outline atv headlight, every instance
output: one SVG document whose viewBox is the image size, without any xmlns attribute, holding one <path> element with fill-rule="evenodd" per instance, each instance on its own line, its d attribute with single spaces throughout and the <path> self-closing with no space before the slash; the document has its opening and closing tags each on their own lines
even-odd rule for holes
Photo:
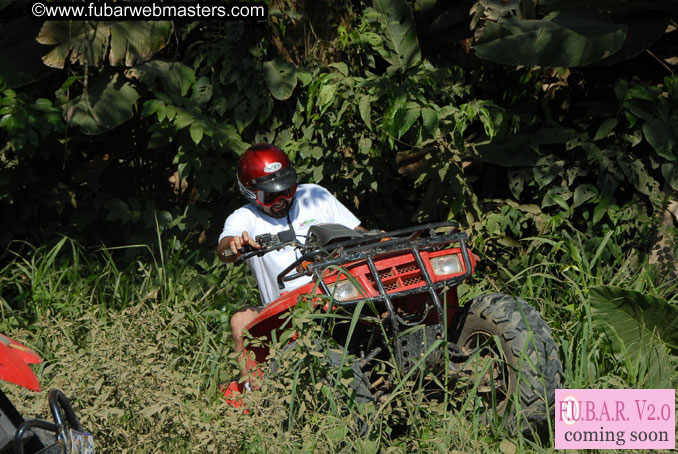
<svg viewBox="0 0 678 454">
<path fill-rule="evenodd" d="M 333 296 L 336 300 L 341 301 L 348 301 L 358 299 L 362 296 L 361 295 L 357 288 L 348 280 L 343 280 L 336 284 L 333 290 Z"/>
<path fill-rule="evenodd" d="M 434 274 L 438 276 L 448 275 L 461 273 L 463 269 L 458 255 L 448 255 L 432 258 L 430 261 Z"/>
</svg>

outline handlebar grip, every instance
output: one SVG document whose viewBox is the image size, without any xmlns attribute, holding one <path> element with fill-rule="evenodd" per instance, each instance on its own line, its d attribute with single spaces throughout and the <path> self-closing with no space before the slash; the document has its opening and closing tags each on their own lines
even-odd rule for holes
<svg viewBox="0 0 678 454">
<path fill-rule="evenodd" d="M 227 248 L 222 251 L 222 257 L 226 258 L 230 258 L 236 256 L 236 254 L 234 254 L 230 248 Z M 243 246 L 239 251 L 241 254 L 251 252 L 256 250 L 256 249 L 249 245 L 243 245 Z"/>
<path fill-rule="evenodd" d="M 225 258 L 230 258 L 234 256 L 236 256 L 230 248 L 225 248 L 221 253 L 222 257 Z"/>
</svg>

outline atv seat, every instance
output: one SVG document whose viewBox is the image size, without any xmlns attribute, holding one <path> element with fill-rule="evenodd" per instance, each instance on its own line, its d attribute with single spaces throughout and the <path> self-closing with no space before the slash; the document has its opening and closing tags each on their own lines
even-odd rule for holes
<svg viewBox="0 0 678 454">
<path fill-rule="evenodd" d="M 363 237 L 363 233 L 339 224 L 319 224 L 310 227 L 305 245 L 307 247 L 324 247 L 337 242 Z"/>
</svg>

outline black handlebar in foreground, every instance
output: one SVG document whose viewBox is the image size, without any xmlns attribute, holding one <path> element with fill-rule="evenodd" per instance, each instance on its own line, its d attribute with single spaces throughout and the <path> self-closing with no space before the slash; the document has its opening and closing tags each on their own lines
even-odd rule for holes
<svg viewBox="0 0 678 454">
<path fill-rule="evenodd" d="M 264 234 L 255 236 L 255 240 L 261 247 L 257 249 L 249 245 L 244 245 L 240 250 L 240 254 L 235 262 L 237 264 L 241 263 L 250 258 L 256 256 L 261 256 L 269 252 L 281 249 L 288 246 L 295 245 L 302 246 L 297 241 L 293 231 L 289 230 L 285 230 L 276 234 Z M 228 258 L 235 256 L 231 249 L 227 248 L 222 253 L 223 257 Z"/>
<path fill-rule="evenodd" d="M 76 431 L 80 432 L 84 431 L 71 405 L 69 400 L 64 393 L 57 389 L 52 389 L 48 395 L 48 399 L 50 407 L 55 423 L 41 420 L 27 420 L 20 425 L 14 436 L 15 442 L 15 454 L 24 454 L 24 449 L 23 440 L 32 428 L 39 428 L 54 433 L 58 439 L 64 441 L 67 425 Z M 63 452 L 66 453 L 70 452 L 69 448 L 63 447 Z"/>
</svg>

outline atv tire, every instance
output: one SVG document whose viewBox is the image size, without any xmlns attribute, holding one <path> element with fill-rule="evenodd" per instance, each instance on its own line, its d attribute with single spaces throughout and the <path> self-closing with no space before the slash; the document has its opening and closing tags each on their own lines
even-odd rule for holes
<svg viewBox="0 0 678 454">
<path fill-rule="evenodd" d="M 562 367 L 551 331 L 537 311 L 523 300 L 502 294 L 488 294 L 476 298 L 462 307 L 456 315 L 449 332 L 449 339 L 468 353 L 475 351 L 482 357 L 491 357 L 498 359 L 483 379 L 494 383 L 485 383 L 484 390 L 477 389 L 479 396 L 485 394 L 485 404 L 492 405 L 491 396 L 493 392 L 497 415 L 507 416 L 506 428 L 514 434 L 521 430 L 523 435 L 529 438 L 543 437 L 548 434 L 548 418 L 552 415 L 555 398 L 555 389 L 561 387 Z M 464 367 L 471 363 L 475 354 Z M 520 417 L 516 417 L 518 406 Z M 519 404 L 513 397 L 519 397 Z M 511 413 L 506 415 L 507 407 Z M 497 344 L 498 337 L 501 349 Z"/>
</svg>

